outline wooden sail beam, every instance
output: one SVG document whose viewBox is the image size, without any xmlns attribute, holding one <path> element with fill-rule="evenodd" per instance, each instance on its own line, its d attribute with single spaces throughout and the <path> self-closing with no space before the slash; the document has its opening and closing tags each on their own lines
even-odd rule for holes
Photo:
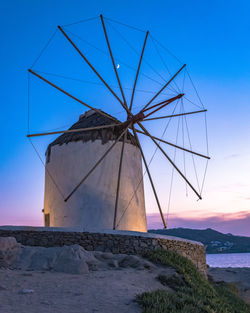
<svg viewBox="0 0 250 313">
<path fill-rule="evenodd" d="M 142 129 L 151 139 L 154 143 L 161 151 L 168 160 L 176 170 L 186 182 L 189 186 L 194 192 L 197 195 L 199 199 L 202 199 L 201 195 L 199 194 L 189 181 L 185 176 L 175 164 L 162 148 L 156 141 L 149 133 L 145 128 L 139 121 L 138 124 Z"/>
<path fill-rule="evenodd" d="M 132 106 L 134 97 L 135 90 L 137 82 L 140 69 L 143 56 L 147 40 L 149 33 L 149 31 L 147 31 L 144 41 L 144 42 L 141 54 L 139 61 L 139 63 L 137 69 L 136 75 L 133 87 L 131 98 L 129 109 L 130 111 L 132 110 Z"/>
<path fill-rule="evenodd" d="M 183 113 L 171 115 L 157 117 L 151 118 L 147 118 L 142 121 L 148 121 L 160 119 L 169 118 L 181 116 L 193 114 L 205 112 L 207 112 L 207 110 L 205 109 L 203 110 L 195 111 Z"/>
<path fill-rule="evenodd" d="M 169 99 L 162 101 L 154 105 L 152 105 L 152 106 L 147 108 L 141 111 L 145 112 L 156 107 L 158 107 L 158 106 L 163 104 L 167 102 L 168 100 Z"/>
<path fill-rule="evenodd" d="M 94 72 L 98 77 L 104 84 L 114 96 L 121 104 L 124 108 L 126 111 L 126 107 L 122 101 L 116 94 L 112 89 L 107 83 L 93 66 L 83 54 L 75 44 L 66 33 L 62 28 L 61 26 L 58 26 L 59 29 L 66 38 L 70 43 L 76 50 L 88 65 Z"/>
<path fill-rule="evenodd" d="M 47 132 L 43 133 L 28 134 L 27 137 L 34 137 L 50 135 L 65 133 L 73 133 L 85 131 L 89 131 L 101 129 L 115 127 L 122 125 L 120 124 L 113 124 L 109 125 L 105 125 L 93 127 L 85 128 L 71 129 L 60 131 Z"/>
<path fill-rule="evenodd" d="M 176 96 L 173 97 L 168 99 L 167 99 L 158 103 L 154 105 L 152 105 L 152 106 L 142 110 L 144 112 L 145 112 L 159 106 L 160 105 L 164 104 L 170 100 L 174 99 Z M 178 96 L 181 94 L 177 95 Z"/>
<path fill-rule="evenodd" d="M 43 77 L 32 70 L 30 69 L 28 69 L 28 71 L 37 77 L 45 82 L 63 93 L 76 101 L 89 108 L 104 116 L 114 120 L 116 119 L 113 118 L 109 115 L 87 104 L 81 100 L 72 95 L 61 88 Z"/>
<path fill-rule="evenodd" d="M 123 100 L 124 104 L 126 107 L 127 109 L 127 104 L 123 90 L 119 77 L 116 66 L 113 56 L 109 40 L 105 24 L 104 22 L 103 15 L 100 15 L 101 20 L 103 29 L 104 31 L 106 41 L 110 55 L 112 62 L 115 73 L 119 86 Z"/>
<path fill-rule="evenodd" d="M 190 153 L 207 159 L 210 159 L 210 157 L 193 151 L 177 145 L 169 142 L 157 137 L 153 136 L 151 137 L 154 138 L 154 139 L 169 145 L 179 149 Z M 149 136 L 146 133 L 137 129 L 135 129 L 136 131 L 137 132 L 142 134 L 146 136 Z"/>
<path fill-rule="evenodd" d="M 172 98 L 168 100 L 163 104 L 159 107 L 154 110 L 146 115 L 144 116 L 147 117 L 151 115 L 160 110 L 167 105 L 177 100 L 177 99 L 181 99 L 179 98 L 183 97 L 184 94 L 181 94 L 177 95 L 178 96 Z"/>
<path fill-rule="evenodd" d="M 140 150 L 145 167 L 151 184 L 152 188 L 157 204 L 161 217 L 165 230 L 167 227 L 163 213 L 161 207 L 155 187 L 148 167 L 147 164 L 142 148 L 140 144 L 140 142 L 134 127 L 132 124 L 132 127 L 133 133 L 136 139 L 138 146 Z"/>
<path fill-rule="evenodd" d="M 156 94 L 155 95 L 144 107 L 143 110 L 145 110 L 152 102 L 153 100 L 154 102 L 154 98 L 155 100 L 157 96 L 168 86 L 181 71 L 185 68 L 186 64 L 184 64 L 171 78 Z"/>
<path fill-rule="evenodd" d="M 117 210 L 119 202 L 119 197 L 120 185 L 121 177 L 122 167 L 124 151 L 125 141 L 127 133 L 125 133 L 123 139 L 122 147 L 121 152 L 119 165 L 118 176 L 117 186 L 116 195 L 115 208 L 114 213 L 113 228 L 115 231 L 116 227 L 116 224 Z"/>
<path fill-rule="evenodd" d="M 69 199 L 77 190 L 82 184 L 89 176 L 97 167 L 103 160 L 113 148 L 125 133 L 127 131 L 128 127 L 128 125 L 115 141 L 106 151 L 102 156 L 91 169 L 77 185 L 64 200 L 66 203 Z"/>
</svg>

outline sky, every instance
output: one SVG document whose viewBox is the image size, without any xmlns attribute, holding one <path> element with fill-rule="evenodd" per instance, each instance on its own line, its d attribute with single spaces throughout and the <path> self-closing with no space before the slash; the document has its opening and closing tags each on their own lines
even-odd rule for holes
<svg viewBox="0 0 250 313">
<path fill-rule="evenodd" d="M 154 37 L 172 52 L 174 56 L 157 44 L 160 51 L 172 74 L 185 63 L 207 112 L 207 118 L 210 160 L 200 202 L 175 171 L 173 175 L 173 186 L 171 191 L 172 168 L 158 150 L 150 166 L 169 227 L 213 228 L 223 232 L 250 236 L 250 122 L 249 102 L 250 98 L 250 38 L 249 1 L 180 1 L 120 1 L 34 0 L 0 1 L 0 30 L 1 34 L 0 65 L 1 106 L 0 123 L 2 137 L 0 160 L 0 225 L 42 225 L 43 194 L 44 188 L 44 168 L 27 138 L 28 112 L 28 97 L 30 105 L 29 127 L 31 132 L 59 129 L 65 129 L 75 122 L 85 109 L 30 75 L 30 92 L 28 92 L 27 69 L 31 67 L 35 70 L 77 78 L 77 81 L 68 81 L 62 78 L 46 74 L 48 78 L 85 101 L 123 119 L 122 108 L 103 87 L 97 85 L 98 79 L 90 72 L 58 31 L 42 56 L 33 64 L 58 25 L 64 25 L 76 42 L 86 53 L 112 86 L 117 84 L 108 57 L 85 43 L 81 38 L 85 39 L 107 52 L 98 15 L 103 14 L 106 21 L 119 74 L 126 89 L 125 96 L 129 97 L 135 74 L 126 67 L 125 63 L 135 68 L 139 58 L 132 50 L 140 53 L 146 30 L 153 36 L 148 39 L 141 71 L 156 80 L 161 76 L 166 79 L 170 77 L 154 47 Z M 188 117 L 193 149 L 206 154 L 204 115 Z M 148 180 L 145 175 L 146 204 L 149 228 L 162 228 L 161 222 Z M 184 138 L 188 147 L 188 137 L 177 135 L 178 123 L 181 134 L 183 119 L 175 119 L 169 127 L 164 139 L 180 144 Z M 179 87 L 185 84 L 185 94 L 196 104 L 201 105 L 185 70 L 176 81 Z M 167 124 L 165 120 L 161 122 L 144 122 L 152 133 L 160 138 Z M 157 91 L 160 85 L 144 76 L 138 80 L 138 89 Z M 43 160 L 46 146 L 53 138 L 35 138 L 33 142 Z M 134 103 L 134 112 L 153 95 L 137 91 Z M 148 139 L 140 136 L 148 162 L 154 151 L 154 147 Z M 195 186 L 196 180 L 192 159 L 187 154 L 186 161 L 189 178 Z M 206 162 L 195 157 L 200 185 L 202 181 Z M 183 153 L 176 151 L 176 163 L 183 170 Z M 171 114 L 175 104 L 171 104 L 163 113 Z M 134 29 L 113 22 L 113 20 L 132 25 Z M 173 159 L 176 150 L 165 147 Z M 190 102 L 186 102 L 185 110 L 194 110 Z M 169 90 L 157 100 L 172 96 Z M 71 24 L 93 17 L 97 18 L 83 23 Z M 133 49 L 124 43 L 126 38 Z M 79 80 L 92 81 L 89 85 Z"/>
</svg>

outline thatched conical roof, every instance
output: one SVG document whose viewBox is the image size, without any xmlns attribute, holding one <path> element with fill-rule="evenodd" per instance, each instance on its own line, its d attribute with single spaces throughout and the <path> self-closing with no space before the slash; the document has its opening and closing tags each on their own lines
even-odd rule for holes
<svg viewBox="0 0 250 313">
<path fill-rule="evenodd" d="M 82 131 L 71 133 L 64 133 L 58 137 L 52 142 L 49 145 L 46 152 L 47 157 L 49 157 L 52 146 L 59 145 L 67 144 L 70 142 L 83 141 L 81 142 L 94 141 L 98 139 L 102 141 L 102 144 L 104 144 L 111 140 L 114 140 L 118 138 L 122 131 L 121 127 L 109 127 L 111 128 L 97 129 L 99 130 Z M 80 116 L 78 121 L 71 126 L 68 130 L 74 129 L 87 128 L 105 125 L 118 124 L 122 122 L 112 116 L 105 113 L 106 116 L 102 115 L 102 114 L 92 110 L 89 110 Z M 134 137 L 130 132 L 126 138 L 126 142 L 136 145 L 136 142 Z M 121 137 L 121 141 L 123 140 Z"/>
</svg>

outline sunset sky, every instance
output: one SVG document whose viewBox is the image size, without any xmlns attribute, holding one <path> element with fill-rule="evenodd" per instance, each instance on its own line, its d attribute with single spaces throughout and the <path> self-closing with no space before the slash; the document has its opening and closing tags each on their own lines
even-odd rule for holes
<svg viewBox="0 0 250 313">
<path fill-rule="evenodd" d="M 131 25 L 138 29 L 147 30 L 181 60 L 180 63 L 166 53 L 165 59 L 173 73 L 185 62 L 207 112 L 210 160 L 201 201 L 188 189 L 187 195 L 185 185 L 175 172 L 171 201 L 169 206 L 169 197 L 172 169 L 158 152 L 150 166 L 166 217 L 169 208 L 168 227 L 213 228 L 223 232 L 250 236 L 250 60 L 250 36 L 249 1 L 194 1 L 139 1 L 96 0 L 92 1 L 41 0 L 11 0 L 0 2 L 1 46 L 0 52 L 1 72 L 0 80 L 1 92 L 1 105 L 0 124 L 2 137 L 0 160 L 0 225 L 42 225 L 43 194 L 44 186 L 44 168 L 26 137 L 28 113 L 27 72 L 58 25 L 65 25 L 102 14 L 106 17 Z M 44 131 L 58 128 L 65 129 L 75 122 L 85 110 L 32 78 L 30 123 L 31 131 Z M 71 47 L 58 34 L 48 51 L 35 65 L 37 70 L 65 75 L 60 64 L 64 65 L 68 76 L 86 79 L 87 72 L 75 54 Z M 122 108 L 100 89 L 95 95 L 95 87 L 77 82 L 67 84 L 58 80 L 66 88 L 85 100 L 122 119 Z M 106 49 L 104 39 L 97 36 L 100 20 L 67 27 L 69 31 L 80 34 L 96 45 L 100 43 L 102 49 Z M 152 192 L 146 178 L 145 185 L 149 228 L 161 228 L 162 226 Z M 189 119 L 193 136 L 193 149 L 206 154 L 203 117 L 199 116 L 202 121 Z M 140 51 L 145 34 L 136 30 L 127 30 L 118 24 L 118 29 L 131 43 L 136 50 Z M 119 43 L 113 32 L 114 54 L 127 63 L 134 65 L 138 63 L 138 57 L 130 55 L 126 56 L 125 51 Z M 163 76 L 168 77 L 152 49 L 150 41 L 144 56 Z M 32 140 L 42 157 L 47 145 L 54 137 Z M 167 121 L 156 124 L 147 124 L 154 135 L 161 136 Z M 140 136 L 148 161 L 154 151 L 152 143 Z M 109 64 L 90 51 L 90 55 L 103 69 L 103 74 L 108 73 Z M 157 86 L 150 81 L 140 80 L 138 88 L 157 91 Z M 130 76 L 118 62 L 124 86 L 131 86 Z M 176 123 L 166 137 L 174 143 Z M 137 93 L 135 102 L 144 104 L 147 97 Z M 204 169 L 204 164 L 200 166 L 199 177 L 201 181 Z M 108 74 L 105 76 L 112 85 L 114 77 Z M 145 63 L 141 68 L 146 74 L 147 68 Z M 174 154 L 174 150 L 169 149 L 170 156 Z M 94 81 L 93 75 L 87 78 Z M 49 78 L 56 82 L 56 77 Z"/>
</svg>

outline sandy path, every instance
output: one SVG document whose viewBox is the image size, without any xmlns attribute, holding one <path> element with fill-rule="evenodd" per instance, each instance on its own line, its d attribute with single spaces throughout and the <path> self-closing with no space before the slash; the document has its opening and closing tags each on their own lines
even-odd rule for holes
<svg viewBox="0 0 250 313">
<path fill-rule="evenodd" d="M 239 293 L 239 294 L 242 298 L 244 300 L 249 303 L 250 303 L 250 268 L 212 268 L 212 267 L 208 269 L 208 274 L 212 276 L 215 281 L 224 281 L 229 283 L 233 283 L 237 286 Z"/>
<path fill-rule="evenodd" d="M 129 312 L 134 313 L 141 312 L 139 305 L 134 300 L 136 295 L 146 291 L 150 291 L 164 288 L 155 278 L 157 273 L 153 271 L 137 270 L 132 268 L 120 270 L 101 270 L 80 275 L 76 275 L 60 273 L 8 270 L 0 270 L 0 312 L 3 313 L 53 313 L 90 313 L 94 312 L 113 313 L 125 313 Z M 33 293 L 22 293 L 24 289 L 30 289 L 34 291 Z"/>
</svg>

